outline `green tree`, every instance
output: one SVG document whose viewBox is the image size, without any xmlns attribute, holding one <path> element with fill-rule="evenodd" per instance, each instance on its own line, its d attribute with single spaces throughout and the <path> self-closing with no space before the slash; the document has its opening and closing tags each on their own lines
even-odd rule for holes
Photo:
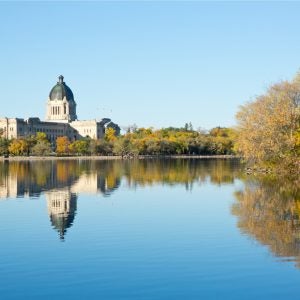
<svg viewBox="0 0 300 300">
<path fill-rule="evenodd" d="M 9 151 L 8 148 L 9 150 L 9 144 L 10 144 L 8 139 L 4 138 L 0 138 L 0 155 L 6 155 L 4 156 L 8 155 Z"/>
<path fill-rule="evenodd" d="M 89 141 L 87 140 L 77 140 L 75 141 L 69 145 L 69 148 L 72 153 L 82 155 L 86 155 L 90 153 Z"/>
<path fill-rule="evenodd" d="M 51 146 L 49 141 L 45 140 L 38 140 L 36 144 L 32 147 L 32 153 L 33 155 L 42 156 L 49 155 L 52 151 Z"/>
<path fill-rule="evenodd" d="M 32 151 L 33 147 L 37 144 L 37 140 L 36 136 L 32 135 L 28 136 L 25 139 L 28 147 L 27 148 L 27 155 L 29 155 Z"/>
<path fill-rule="evenodd" d="M 146 150 L 146 154 L 155 155 L 153 154 L 158 154 L 160 149 L 159 150 L 158 139 L 152 138 L 151 139 L 147 139 L 145 143 Z"/>
<path fill-rule="evenodd" d="M 108 142 L 105 140 L 98 140 L 100 141 L 96 141 L 95 146 L 94 154 L 105 155 L 113 154 L 113 143 L 109 142 Z"/>
<path fill-rule="evenodd" d="M 123 137 L 115 141 L 113 149 L 113 152 L 118 155 L 122 156 L 122 158 L 127 157 L 132 157 L 137 155 L 138 154 L 138 150 L 136 149 L 132 143 L 129 138 Z"/>
<path fill-rule="evenodd" d="M 4 128 L 0 128 L 0 138 L 4 138 L 5 136 L 6 129 L 5 131 Z"/>
</svg>

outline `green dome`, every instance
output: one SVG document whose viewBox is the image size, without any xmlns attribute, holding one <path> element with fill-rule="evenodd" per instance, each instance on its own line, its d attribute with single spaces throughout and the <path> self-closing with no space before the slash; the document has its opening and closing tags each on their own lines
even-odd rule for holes
<svg viewBox="0 0 300 300">
<path fill-rule="evenodd" d="M 70 88 L 67 86 L 63 80 L 65 78 L 61 75 L 59 76 L 59 80 L 57 83 L 51 90 L 49 96 L 50 100 L 63 100 L 64 98 L 65 97 L 67 101 L 74 101 L 74 97 L 72 92 Z"/>
</svg>

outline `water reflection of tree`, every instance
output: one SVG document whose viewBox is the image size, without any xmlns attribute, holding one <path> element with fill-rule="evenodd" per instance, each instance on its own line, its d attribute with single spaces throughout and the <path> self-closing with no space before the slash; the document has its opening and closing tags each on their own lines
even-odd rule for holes
<svg viewBox="0 0 300 300">
<path fill-rule="evenodd" d="M 233 160 L 198 160 L 171 159 L 167 160 L 163 160 L 149 161 L 149 160 L 130 162 L 126 162 L 124 166 L 125 176 L 130 185 L 151 185 L 159 183 L 167 184 L 171 185 L 178 184 L 190 185 L 195 182 L 203 182 L 207 180 L 215 184 L 228 183 L 232 183 L 239 169 L 237 169 L 237 161 Z"/>
<path fill-rule="evenodd" d="M 52 226 L 58 231 L 63 241 L 68 228 L 72 226 L 76 214 L 77 206 L 77 193 L 85 192 L 94 193 L 100 192 L 105 196 L 109 196 L 119 187 L 123 178 L 130 187 L 159 184 L 176 185 L 180 184 L 184 185 L 187 189 L 191 189 L 194 183 L 200 183 L 208 181 L 216 185 L 232 183 L 239 172 L 240 168 L 238 161 L 234 160 L 216 160 L 170 159 L 166 160 L 162 159 L 156 159 L 154 160 L 142 160 L 124 161 L 120 160 L 112 161 L 82 160 L 68 160 L 8 162 L 0 163 L 0 195 L 4 195 L 4 197 L 23 197 L 26 195 L 37 197 L 44 192 L 47 202 L 48 212 Z M 2 187 L 7 188 L 7 192 L 1 193 Z M 10 190 L 14 192 L 10 194 Z"/>
<path fill-rule="evenodd" d="M 209 181 L 214 184 L 232 183 L 238 172 L 236 160 L 209 160 L 173 159 L 164 160 L 160 159 L 155 160 L 114 161 L 81 160 L 35 161 L 0 163 L 0 185 L 4 186 L 4 181 L 9 177 L 17 183 L 18 196 L 21 196 L 27 193 L 31 196 L 38 196 L 42 191 L 66 187 L 70 186 L 80 178 L 84 174 L 93 174 L 97 175 L 99 188 L 104 194 L 117 188 L 120 184 L 121 178 L 125 178 L 129 186 L 141 185 L 142 186 L 160 183 L 169 185 L 182 184 L 190 188 L 194 182 L 200 182 Z"/>
<path fill-rule="evenodd" d="M 300 196 L 299 179 L 292 180 L 284 179 L 273 179 L 264 177 L 255 179 L 251 178 L 245 181 L 245 186 L 243 190 L 239 191 L 235 194 L 237 201 L 232 208 L 232 213 L 238 217 L 238 226 L 242 232 L 253 237 L 261 243 L 268 246 L 275 255 L 281 257 L 292 257 L 300 268 Z"/>
</svg>

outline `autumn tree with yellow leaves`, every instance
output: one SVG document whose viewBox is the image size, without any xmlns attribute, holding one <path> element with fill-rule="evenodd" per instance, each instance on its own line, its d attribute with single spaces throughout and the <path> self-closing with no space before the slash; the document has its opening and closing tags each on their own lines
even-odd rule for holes
<svg viewBox="0 0 300 300">
<path fill-rule="evenodd" d="M 28 150 L 28 145 L 24 139 L 14 139 L 10 144 L 8 148 L 10 154 L 14 156 L 19 156 L 27 154 Z"/>
<path fill-rule="evenodd" d="M 116 132 L 115 129 L 114 129 L 110 127 L 111 128 L 107 128 L 105 132 L 105 137 L 104 137 L 106 141 L 110 142 L 114 142 L 117 138 L 116 136 Z"/>
<path fill-rule="evenodd" d="M 70 151 L 69 146 L 70 145 L 70 141 L 67 136 L 60 136 L 62 137 L 57 137 L 56 142 L 56 153 L 59 155 L 69 154 Z"/>
<path fill-rule="evenodd" d="M 237 142 L 235 146 L 238 152 L 242 154 L 246 160 L 255 166 L 261 166 L 268 167 L 273 169 L 291 172 L 300 172 L 300 163 L 299 159 L 300 153 L 300 77 L 298 74 L 292 82 L 285 81 L 272 85 L 265 94 L 258 97 L 253 101 L 241 106 L 236 116 L 238 121 L 237 132 Z"/>
</svg>

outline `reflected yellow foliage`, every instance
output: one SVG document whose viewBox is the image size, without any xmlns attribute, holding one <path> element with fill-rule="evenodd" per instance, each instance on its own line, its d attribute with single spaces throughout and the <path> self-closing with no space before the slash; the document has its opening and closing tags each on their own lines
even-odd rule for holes
<svg viewBox="0 0 300 300">
<path fill-rule="evenodd" d="M 275 255 L 282 257 L 293 257 L 300 267 L 300 178 L 279 178 L 268 176 L 255 177 L 244 174 L 243 165 L 236 159 L 206 159 L 202 160 L 194 159 L 142 159 L 140 160 L 116 160 L 112 161 L 106 160 L 62 160 L 10 162 L 0 162 L 0 188 L 7 186 L 8 181 L 16 186 L 17 196 L 27 195 L 39 196 L 43 191 L 62 188 L 70 188 L 80 181 L 81 177 L 89 180 L 83 182 L 82 188 L 86 188 L 86 182 L 95 184 L 95 189 L 90 189 L 94 194 L 98 191 L 107 196 L 119 187 L 121 182 L 133 188 L 137 186 L 149 186 L 158 184 L 169 185 L 181 185 L 187 189 L 192 189 L 194 185 L 209 182 L 217 186 L 224 184 L 232 184 L 236 178 L 244 182 L 243 188 L 235 193 L 236 202 L 232 207 L 232 212 L 238 219 L 237 225 L 243 233 L 268 246 Z M 81 192 L 77 184 L 76 194 Z M 2 193 L 3 196 L 9 193 Z"/>
<path fill-rule="evenodd" d="M 157 183 L 170 185 L 177 184 L 182 184 L 187 188 L 191 189 L 194 183 L 200 184 L 206 181 L 219 185 L 233 182 L 235 177 L 240 173 L 241 166 L 237 160 L 231 159 L 208 160 L 186 159 L 154 159 L 150 160 L 122 160 L 108 161 L 86 160 L 67 160 L 31 161 L 16 162 L 18 161 L 4 162 L 0 163 L 0 185 L 5 186 L 5 182 L 9 176 L 15 183 L 20 194 L 27 192 L 30 194 L 38 194 L 45 190 L 71 186 L 74 183 L 84 174 L 95 176 L 98 178 L 98 188 L 103 192 L 117 188 L 122 178 L 130 186 L 134 187 L 138 185 L 143 186 L 157 184 Z"/>
<path fill-rule="evenodd" d="M 300 267 L 300 183 L 298 178 L 293 179 L 275 178 L 269 178 L 265 177 L 259 178 L 251 178 L 246 180 L 244 189 L 235 193 L 237 201 L 232 208 L 232 213 L 238 217 L 238 226 L 242 232 L 254 238 L 263 244 L 268 246 L 275 255 L 281 257 L 291 257 L 297 262 L 297 266 Z"/>
</svg>

